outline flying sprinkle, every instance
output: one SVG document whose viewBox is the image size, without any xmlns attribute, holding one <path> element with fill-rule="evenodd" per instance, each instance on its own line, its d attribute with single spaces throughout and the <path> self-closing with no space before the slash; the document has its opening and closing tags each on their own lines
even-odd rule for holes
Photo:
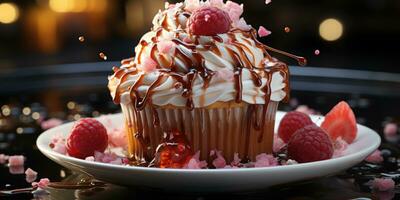
<svg viewBox="0 0 400 200">
<path fill-rule="evenodd" d="M 320 54 L 320 50 L 316 49 L 314 52 L 315 55 L 319 55 Z"/>
<path fill-rule="evenodd" d="M 265 0 L 265 4 L 268 5 L 270 2 L 271 4 L 271 0 Z"/>
<path fill-rule="evenodd" d="M 285 32 L 288 33 L 291 31 L 290 28 L 291 27 L 286 26 L 284 29 Z"/>
<path fill-rule="evenodd" d="M 104 60 L 107 60 L 107 56 L 102 52 L 100 54 L 99 52 L 99 57 Z"/>
</svg>

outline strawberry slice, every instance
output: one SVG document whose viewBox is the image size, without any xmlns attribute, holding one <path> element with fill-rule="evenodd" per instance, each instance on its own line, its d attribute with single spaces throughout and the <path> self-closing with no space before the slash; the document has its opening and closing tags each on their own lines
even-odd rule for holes
<svg viewBox="0 0 400 200">
<path fill-rule="evenodd" d="M 357 135 L 357 128 L 356 119 L 354 113 L 350 107 L 346 102 L 343 101 L 339 103 L 325 116 L 325 120 L 322 122 L 321 126 L 331 137 L 332 141 L 336 141 L 336 139 L 340 137 L 344 140 L 349 144 L 353 142 Z"/>
</svg>

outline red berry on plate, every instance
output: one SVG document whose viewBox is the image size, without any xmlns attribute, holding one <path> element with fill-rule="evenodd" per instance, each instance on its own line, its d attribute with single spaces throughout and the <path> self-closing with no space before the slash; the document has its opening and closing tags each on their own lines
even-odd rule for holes
<svg viewBox="0 0 400 200">
<path fill-rule="evenodd" d="M 357 135 L 357 126 L 356 119 L 354 113 L 350 107 L 346 102 L 343 101 L 338 104 L 325 116 L 325 120 L 322 122 L 321 126 L 330 136 L 333 141 L 340 137 L 344 140 L 350 145 L 355 139 Z"/>
<path fill-rule="evenodd" d="M 314 124 L 313 123 L 311 119 L 308 115 L 297 111 L 291 111 L 293 112 L 288 112 L 282 119 L 279 125 L 278 132 L 279 137 L 285 142 L 287 143 L 290 139 L 293 134 L 298 130 L 308 125 Z"/>
<path fill-rule="evenodd" d="M 196 35 L 211 36 L 219 34 L 226 33 L 230 30 L 231 26 L 231 21 L 228 13 L 218 8 L 209 6 L 204 6 L 194 11 L 188 21 L 188 26 L 190 34 Z"/>
<path fill-rule="evenodd" d="M 288 155 L 290 159 L 293 159 L 300 163 L 310 162 L 324 160 L 329 159 L 332 157 L 334 149 L 333 150 L 333 145 L 329 137 L 325 131 L 321 128 L 313 124 L 314 125 L 309 125 L 295 132 L 288 144 L 287 149 Z"/>
<path fill-rule="evenodd" d="M 71 133 L 67 139 L 67 143 L 66 145 L 67 151 L 70 156 L 83 159 L 90 156 L 93 156 L 95 151 L 104 152 L 108 145 L 108 137 L 106 128 L 100 122 L 95 119 L 89 118 L 85 118 L 76 122 L 73 127 Z"/>
<path fill-rule="evenodd" d="M 163 141 L 157 148 L 156 152 L 155 157 L 152 163 L 157 167 L 162 168 L 183 168 L 190 160 L 192 158 L 193 152 L 184 134 L 178 131 L 173 131 L 165 133 Z"/>
</svg>

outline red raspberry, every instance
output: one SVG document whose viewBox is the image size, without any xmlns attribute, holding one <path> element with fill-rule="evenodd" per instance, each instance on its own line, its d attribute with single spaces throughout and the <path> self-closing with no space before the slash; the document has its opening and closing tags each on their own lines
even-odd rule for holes
<svg viewBox="0 0 400 200">
<path fill-rule="evenodd" d="M 162 168 L 183 168 L 189 161 L 192 157 L 193 153 L 189 144 L 184 134 L 183 134 L 178 131 L 170 131 L 172 132 L 165 133 L 163 141 L 157 148 L 154 160 L 152 163 L 157 167 Z"/>
<path fill-rule="evenodd" d="M 309 125 L 305 127 L 296 131 L 290 140 L 287 147 L 288 154 L 289 158 L 293 159 L 300 163 L 310 162 L 323 160 L 330 159 L 333 154 L 333 145 L 327 133 L 321 128 L 315 125 Z"/>
<path fill-rule="evenodd" d="M 293 134 L 298 130 L 308 125 L 314 124 L 313 123 L 311 119 L 308 115 L 297 111 L 291 111 L 293 112 L 288 112 L 282 119 L 279 125 L 278 132 L 279 137 L 285 142 L 287 143 L 290 139 Z"/>
<path fill-rule="evenodd" d="M 94 119 L 90 118 L 86 118 L 80 120 L 74 124 L 70 135 L 67 140 L 66 148 L 69 155 L 74 157 L 83 159 L 89 156 L 93 156 L 95 151 L 104 152 L 108 145 L 108 137 L 106 128 L 98 121 Z"/>
<path fill-rule="evenodd" d="M 189 32 L 194 35 L 212 36 L 215 35 L 225 33 L 229 31 L 231 26 L 231 21 L 228 13 L 220 9 L 215 7 L 206 6 L 201 8 L 200 8 L 192 13 L 191 17 L 189 18 L 188 23 Z"/>
</svg>

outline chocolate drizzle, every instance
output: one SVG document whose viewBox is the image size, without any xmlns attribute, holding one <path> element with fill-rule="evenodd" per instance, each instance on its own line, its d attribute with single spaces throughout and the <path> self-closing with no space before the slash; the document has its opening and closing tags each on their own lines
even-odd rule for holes
<svg viewBox="0 0 400 200">
<path fill-rule="evenodd" d="M 120 63 L 128 67 L 113 68 L 114 76 L 118 81 L 114 99 L 114 103 L 121 103 L 120 95 L 125 92 L 129 92 L 135 112 L 135 117 L 137 124 L 137 132 L 134 136 L 142 146 L 144 157 L 152 157 L 147 151 L 149 144 L 143 136 L 143 125 L 142 118 L 143 110 L 147 105 L 151 106 L 154 126 L 159 126 L 160 122 L 156 108 L 151 105 L 152 97 L 155 88 L 159 86 L 169 77 L 175 80 L 174 88 L 181 91 L 182 97 L 186 98 L 186 108 L 192 111 L 195 107 L 193 100 L 193 86 L 198 77 L 202 79 L 203 85 L 203 93 L 200 102 L 201 106 L 204 106 L 204 94 L 216 72 L 206 67 L 206 59 L 202 56 L 201 51 L 211 51 L 216 55 L 223 56 L 217 44 L 226 43 L 225 48 L 228 54 L 233 59 L 234 87 L 236 91 L 234 102 L 238 103 L 242 103 L 243 87 L 242 73 L 244 68 L 248 71 L 255 86 L 266 95 L 264 97 L 265 102 L 262 111 L 260 120 L 258 120 L 259 116 L 259 111 L 253 106 L 249 106 L 247 115 L 249 119 L 249 125 L 254 127 L 260 133 L 257 137 L 260 143 L 263 139 L 263 130 L 268 109 L 268 104 L 271 99 L 271 83 L 273 74 L 278 73 L 282 75 L 285 85 L 284 91 L 286 92 L 285 100 L 289 99 L 289 71 L 287 65 L 278 61 L 269 54 L 267 50 L 281 54 L 296 59 L 300 65 L 306 65 L 306 59 L 302 57 L 296 56 L 273 48 L 265 45 L 257 40 L 257 33 L 255 29 L 248 31 L 243 31 L 234 29 L 227 33 L 228 41 L 220 36 L 215 36 L 209 37 L 211 41 L 206 44 L 202 44 L 200 36 L 186 36 L 186 34 L 181 37 L 180 32 L 185 31 L 184 29 L 180 29 L 174 30 L 174 39 L 171 41 L 176 44 L 175 52 L 171 56 L 160 54 L 158 51 L 157 45 L 159 38 L 163 36 L 164 31 L 170 32 L 171 25 L 169 26 L 166 14 L 159 20 L 160 26 L 156 31 L 156 35 L 147 41 L 143 38 L 140 42 L 141 47 L 137 53 L 136 59 L 132 58 L 124 60 Z M 146 48 L 150 48 L 150 56 L 158 65 L 156 69 L 159 75 L 150 85 L 144 83 L 144 78 L 145 74 L 135 67 L 141 66 L 141 61 Z M 264 57 L 263 63 L 256 63 L 256 57 L 249 47 L 249 45 L 254 45 L 263 51 Z M 121 84 L 125 83 L 130 75 L 137 75 L 138 77 L 134 83 L 126 90 L 120 88 Z M 175 23 L 179 25 L 181 16 L 189 18 L 191 14 L 183 11 L 177 11 L 174 18 Z M 244 37 L 243 41 L 236 40 L 236 33 L 241 33 Z M 147 86 L 147 90 L 139 92 L 138 88 L 143 85 Z M 183 39 L 185 37 L 191 37 L 191 43 Z M 182 69 L 181 64 L 188 66 L 187 69 Z M 263 86 L 263 79 L 268 80 Z M 176 63 L 179 58 L 180 64 Z M 257 94 L 260 92 L 256 90 Z"/>
</svg>

